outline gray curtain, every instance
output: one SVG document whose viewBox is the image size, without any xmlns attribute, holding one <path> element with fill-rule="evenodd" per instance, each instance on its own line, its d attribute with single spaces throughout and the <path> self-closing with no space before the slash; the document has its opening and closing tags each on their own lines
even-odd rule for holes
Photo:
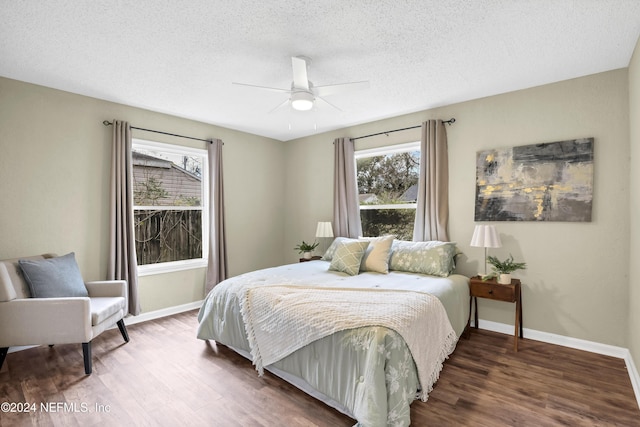
<svg viewBox="0 0 640 427">
<path fill-rule="evenodd" d="M 209 213 L 209 246 L 208 265 L 206 277 L 206 284 L 205 288 L 207 293 L 216 285 L 223 280 L 227 278 L 228 270 L 226 247 L 226 238 L 225 229 L 222 154 L 223 141 L 214 138 L 208 145 L 209 187 L 209 200 L 210 204 Z"/>
<path fill-rule="evenodd" d="M 449 213 L 448 198 L 448 154 L 446 130 L 442 120 L 430 120 L 422 123 L 420 172 L 413 240 L 418 241 L 426 241 L 433 240 L 448 241 L 448 217 Z"/>
<path fill-rule="evenodd" d="M 334 235 L 337 236 L 356 238 L 362 235 L 362 229 L 360 217 L 358 193 L 356 177 L 354 154 L 354 144 L 352 140 L 348 138 L 337 138 L 334 142 L 335 157 L 334 170 L 334 210 L 333 221 Z"/>
<path fill-rule="evenodd" d="M 109 260 L 107 276 L 108 280 L 126 280 L 128 287 L 128 310 L 130 314 L 137 316 L 140 312 L 140 305 L 138 295 L 138 283 L 134 228 L 133 199 L 132 157 L 131 150 L 132 145 L 130 125 L 124 121 L 113 120 L 113 135 L 110 195 L 110 239 Z"/>
</svg>

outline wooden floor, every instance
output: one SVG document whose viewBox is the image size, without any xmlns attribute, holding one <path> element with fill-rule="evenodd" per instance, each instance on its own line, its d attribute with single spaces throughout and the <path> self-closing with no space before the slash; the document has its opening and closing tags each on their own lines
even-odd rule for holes
<svg viewBox="0 0 640 427">
<path fill-rule="evenodd" d="M 354 421 L 310 397 L 268 373 L 260 379 L 251 363 L 225 347 L 195 339 L 196 310 L 162 319 L 129 326 L 130 342 L 125 345 L 117 329 L 104 332 L 93 343 L 93 375 L 84 376 L 81 345 L 58 345 L 52 348 L 45 346 L 9 354 L 0 373 L 0 403 L 9 402 L 15 410 L 23 402 L 31 404 L 23 413 L 0 411 L 0 426 L 77 426 L 81 425 L 122 426 L 352 426 Z M 640 414 L 623 360 L 523 339 L 518 353 L 513 352 L 512 337 L 485 331 L 473 331 L 470 340 L 462 339 L 445 366 L 428 402 L 415 401 L 412 405 L 412 426 L 640 426 Z"/>
</svg>

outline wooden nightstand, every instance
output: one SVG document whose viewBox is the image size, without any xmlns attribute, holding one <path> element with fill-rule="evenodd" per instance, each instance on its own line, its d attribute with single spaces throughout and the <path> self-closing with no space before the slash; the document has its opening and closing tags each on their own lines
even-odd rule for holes
<svg viewBox="0 0 640 427">
<path fill-rule="evenodd" d="M 319 260 L 323 257 L 319 256 L 313 256 L 309 259 L 301 258 L 299 258 L 299 262 L 304 262 L 316 260 Z"/>
<path fill-rule="evenodd" d="M 514 344 L 514 350 L 518 352 L 518 331 L 520 338 L 523 338 L 522 306 L 521 285 L 520 279 L 512 279 L 511 284 L 507 285 L 498 284 L 495 279 L 483 280 L 478 276 L 470 278 L 470 310 L 467 328 L 469 329 L 473 304 L 475 301 L 474 326 L 478 329 L 478 314 L 477 299 L 478 297 L 501 301 L 516 303 L 515 323 Z"/>
</svg>

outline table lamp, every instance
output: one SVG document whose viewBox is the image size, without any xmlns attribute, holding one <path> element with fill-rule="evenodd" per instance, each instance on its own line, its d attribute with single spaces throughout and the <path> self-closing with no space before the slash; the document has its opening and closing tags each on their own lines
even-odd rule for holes
<svg viewBox="0 0 640 427">
<path fill-rule="evenodd" d="M 473 247 L 484 247 L 484 256 L 485 266 L 484 273 L 478 273 L 482 276 L 487 276 L 487 248 L 498 248 L 502 246 L 500 238 L 495 226 L 491 225 L 476 225 L 474 231 L 470 245 Z"/>
<path fill-rule="evenodd" d="M 316 238 L 319 238 L 322 243 L 323 238 L 326 242 L 326 239 L 335 237 L 334 236 L 331 222 L 318 222 L 316 232 Z M 321 248 L 323 256 L 328 248 L 328 244 L 325 248 L 323 244 Z"/>
</svg>

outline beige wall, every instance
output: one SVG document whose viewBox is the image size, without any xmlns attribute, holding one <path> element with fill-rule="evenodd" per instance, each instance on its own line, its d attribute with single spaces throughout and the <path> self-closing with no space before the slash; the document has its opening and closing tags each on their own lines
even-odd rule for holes
<svg viewBox="0 0 640 427">
<path fill-rule="evenodd" d="M 0 211 L 0 259 L 49 252 L 63 254 L 74 250 L 86 281 L 106 277 L 108 241 L 108 206 L 111 128 L 102 125 L 102 121 L 115 118 L 128 121 L 135 126 L 203 138 L 220 137 L 224 142 L 224 169 L 229 265 L 231 275 L 282 263 L 283 220 L 281 211 L 284 200 L 284 148 L 281 142 L 206 124 L 2 78 L 0 78 L 0 194 L 3 202 Z M 140 279 L 140 296 L 143 313 L 203 299 L 204 290 L 204 268 L 182 272 L 145 276 Z M 205 143 L 134 130 L 134 137 L 203 148 Z"/>
<path fill-rule="evenodd" d="M 637 279 L 640 275 L 640 225 L 640 39 L 639 39 L 629 67 L 629 99 L 631 155 L 630 200 L 631 207 L 630 216 L 631 220 L 630 227 L 630 275 L 629 309 L 628 346 L 637 367 L 640 362 L 640 283 Z"/>
<path fill-rule="evenodd" d="M 640 253 L 640 234 L 637 223 L 629 220 L 639 215 L 640 195 L 629 200 L 629 132 L 632 139 L 632 164 L 640 167 L 638 123 L 629 123 L 629 115 L 638 116 L 638 51 L 629 71 L 619 70 L 416 113 L 283 143 L 210 125 L 6 79 L 0 79 L 0 185 L 4 209 L 0 210 L 0 259 L 50 251 L 60 253 L 75 251 L 86 280 L 103 278 L 106 274 L 109 170 L 111 130 L 100 122 L 117 117 L 138 126 L 206 138 L 219 137 L 225 141 L 224 158 L 226 211 L 231 275 L 298 260 L 293 247 L 303 239 L 313 240 L 317 221 L 332 219 L 333 138 L 340 136 L 352 137 L 415 125 L 428 118 L 458 119 L 448 130 L 450 155 L 450 232 L 464 253 L 459 271 L 470 275 L 479 269 L 483 251 L 468 245 L 474 227 L 475 153 L 482 149 L 586 137 L 595 137 L 594 209 L 592 223 L 496 223 L 505 245 L 492 253 L 503 257 L 511 253 L 530 267 L 517 275 L 524 281 L 524 321 L 527 328 L 625 347 L 630 343 L 636 361 L 639 357 L 639 285 L 628 280 L 640 268 L 629 262 L 629 246 L 632 260 Z M 144 312 L 196 301 L 203 297 L 204 269 L 141 277 L 141 299 Z M 505 323 L 513 322 L 513 306 L 481 300 L 480 318 Z M 357 141 L 357 148 L 418 140 L 419 131 L 407 131 Z M 134 137 L 195 146 L 202 143 L 136 131 Z M 638 174 L 633 172 L 630 186 L 638 193 Z"/>
<path fill-rule="evenodd" d="M 593 221 L 589 223 L 564 223 L 496 222 L 504 246 L 491 252 L 501 257 L 513 254 L 516 259 L 527 262 L 529 269 L 516 273 L 525 285 L 523 293 L 524 326 L 536 330 L 613 345 L 626 346 L 628 334 L 629 258 L 629 115 L 627 85 L 627 70 L 623 69 L 430 110 L 287 142 L 286 149 L 285 260 L 294 261 L 298 255 L 291 248 L 302 239 L 313 239 L 316 221 L 332 219 L 332 199 L 333 139 L 338 136 L 355 137 L 419 124 L 426 119 L 455 117 L 457 122 L 448 129 L 450 165 L 450 234 L 464 252 L 459 269 L 461 273 L 472 275 L 481 267 L 483 249 L 468 247 L 474 227 L 475 153 L 483 149 L 548 142 L 587 137 L 595 137 L 595 164 Z M 505 323 L 513 323 L 514 308 L 509 304 L 480 300 L 481 319 Z M 357 141 L 356 148 L 418 140 L 420 131 L 407 131 Z"/>
</svg>

